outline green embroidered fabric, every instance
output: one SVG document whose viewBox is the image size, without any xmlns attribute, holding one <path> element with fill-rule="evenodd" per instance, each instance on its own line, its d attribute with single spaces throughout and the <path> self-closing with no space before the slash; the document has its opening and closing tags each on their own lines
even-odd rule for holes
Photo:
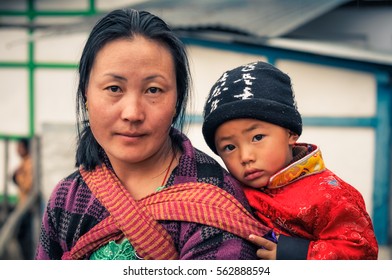
<svg viewBox="0 0 392 280">
<path fill-rule="evenodd" d="M 141 259 L 138 257 L 134 248 L 129 241 L 130 240 L 125 239 L 120 243 L 116 243 L 115 241 L 111 241 L 105 245 L 101 247 L 90 256 L 90 260 L 137 260 Z"/>
</svg>

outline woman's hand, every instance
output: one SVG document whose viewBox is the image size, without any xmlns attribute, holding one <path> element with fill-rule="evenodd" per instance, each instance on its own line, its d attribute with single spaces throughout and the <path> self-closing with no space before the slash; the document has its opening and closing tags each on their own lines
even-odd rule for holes
<svg viewBox="0 0 392 280">
<path fill-rule="evenodd" d="M 277 252 L 277 243 L 274 243 L 274 242 L 262 237 L 252 234 L 249 236 L 249 240 L 254 244 L 261 248 L 257 250 L 257 256 L 262 259 L 269 260 L 276 260 Z M 276 236 L 277 240 L 280 236 Z"/>
</svg>

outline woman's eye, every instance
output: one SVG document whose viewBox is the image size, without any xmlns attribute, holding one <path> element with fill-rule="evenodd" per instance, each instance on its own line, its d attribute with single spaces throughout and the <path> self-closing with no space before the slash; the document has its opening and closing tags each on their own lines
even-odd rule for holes
<svg viewBox="0 0 392 280">
<path fill-rule="evenodd" d="M 256 135 L 253 137 L 253 141 L 256 142 L 261 141 L 262 140 L 264 136 L 260 134 L 259 134 L 257 135 Z"/>
<path fill-rule="evenodd" d="M 149 93 L 155 94 L 160 92 L 162 90 L 160 88 L 154 87 L 150 87 L 148 90 Z"/>
<path fill-rule="evenodd" d="M 112 92 L 116 93 L 120 91 L 120 88 L 117 86 L 109 86 L 107 89 Z"/>
</svg>

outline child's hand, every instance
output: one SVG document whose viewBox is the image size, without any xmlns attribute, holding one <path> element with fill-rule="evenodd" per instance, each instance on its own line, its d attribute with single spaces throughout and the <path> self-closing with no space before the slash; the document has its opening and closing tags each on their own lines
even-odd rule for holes
<svg viewBox="0 0 392 280">
<path fill-rule="evenodd" d="M 276 260 L 277 252 L 277 244 L 265 238 L 252 234 L 249 236 L 249 240 L 254 244 L 261 248 L 257 250 L 257 256 L 262 259 L 269 260 Z M 277 236 L 277 240 L 278 238 L 280 236 Z"/>
</svg>

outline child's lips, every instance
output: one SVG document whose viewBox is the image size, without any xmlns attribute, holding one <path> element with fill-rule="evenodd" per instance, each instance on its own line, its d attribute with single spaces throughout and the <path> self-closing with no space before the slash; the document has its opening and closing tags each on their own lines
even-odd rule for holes
<svg viewBox="0 0 392 280">
<path fill-rule="evenodd" d="M 249 181 L 257 179 L 261 177 L 262 175 L 263 177 L 264 171 L 255 169 L 253 169 L 251 170 L 246 171 L 244 175 L 244 179 Z"/>
</svg>

